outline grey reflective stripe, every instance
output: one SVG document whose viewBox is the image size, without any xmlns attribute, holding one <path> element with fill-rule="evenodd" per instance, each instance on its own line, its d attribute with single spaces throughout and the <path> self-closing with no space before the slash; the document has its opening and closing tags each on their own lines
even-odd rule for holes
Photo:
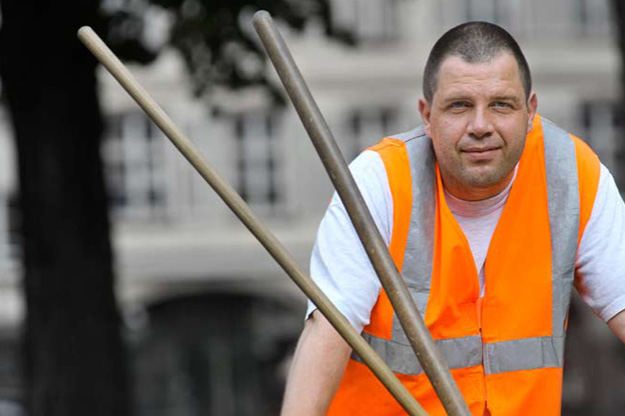
<svg viewBox="0 0 625 416">
<path fill-rule="evenodd" d="M 564 337 L 543 337 L 529 338 L 493 343 L 482 344 L 480 335 L 466 337 L 438 340 L 436 342 L 449 368 L 453 369 L 477 366 L 483 363 L 485 374 L 496 374 L 506 372 L 547 368 L 561 368 L 563 364 Z M 398 343 L 363 333 L 363 337 L 388 365 L 391 370 L 396 373 L 411 375 L 420 375 L 424 370 L 415 358 L 414 353 L 410 346 Z M 363 362 L 354 352 L 351 359 Z"/>
<path fill-rule="evenodd" d="M 411 347 L 406 345 L 400 344 L 384 339 L 378 338 L 363 332 L 363 336 L 371 346 L 386 362 L 391 370 L 396 373 L 411 375 L 418 375 L 423 373 L 423 369 L 417 360 Z M 451 369 L 477 366 L 482 363 L 482 345 L 480 336 L 476 336 L 439 340 L 436 342 L 442 354 Z M 354 353 L 351 358 L 362 363 L 362 361 L 358 355 Z"/>
<path fill-rule="evenodd" d="M 436 205 L 435 159 L 431 141 L 422 129 L 414 129 L 409 135 L 404 134 L 395 137 L 404 141 L 409 158 L 412 184 L 412 205 L 410 222 L 403 263 L 402 274 L 406 282 L 408 289 L 423 317 L 425 314 L 430 292 L 433 257 L 433 248 Z M 392 337 L 393 341 L 405 345 L 409 345 L 407 338 L 395 314 L 393 318 Z"/>
<path fill-rule="evenodd" d="M 549 217 L 551 236 L 552 270 L 552 332 L 553 337 L 563 337 L 565 332 L 565 321 L 569 306 L 571 288 L 574 277 L 574 270 L 577 247 L 580 214 L 578 176 L 575 147 L 572 139 L 568 133 L 562 130 L 549 121 L 543 118 L 542 123 L 544 138 L 546 175 L 547 179 Z"/>
<path fill-rule="evenodd" d="M 548 337 L 528 338 L 510 341 L 484 344 L 484 369 L 486 374 L 494 374 L 506 372 L 544 368 L 562 367 L 563 363 L 564 337 L 557 337 Z"/>
</svg>

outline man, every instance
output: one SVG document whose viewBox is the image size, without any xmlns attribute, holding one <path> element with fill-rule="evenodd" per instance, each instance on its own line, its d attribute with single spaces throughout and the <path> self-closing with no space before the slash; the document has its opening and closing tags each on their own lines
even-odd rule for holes
<svg viewBox="0 0 625 416">
<path fill-rule="evenodd" d="M 473 415 L 560 415 L 563 346 L 570 291 L 573 280 L 585 300 L 624 343 L 625 331 L 625 207 L 609 173 L 585 144 L 536 114 L 537 96 L 532 90 L 529 67 L 517 43 L 502 27 L 477 21 L 451 29 L 435 44 L 426 64 L 423 83 L 424 97 L 418 104 L 424 127 L 387 139 L 360 155 L 350 167 L 394 260 L 441 350 Z M 339 199 L 335 195 L 321 224 L 312 259 L 310 274 L 386 362 L 431 416 L 445 413 L 412 352 Z M 405 413 L 367 369 L 312 304 L 293 362 L 283 406 L 283 415 L 400 415 Z"/>
</svg>

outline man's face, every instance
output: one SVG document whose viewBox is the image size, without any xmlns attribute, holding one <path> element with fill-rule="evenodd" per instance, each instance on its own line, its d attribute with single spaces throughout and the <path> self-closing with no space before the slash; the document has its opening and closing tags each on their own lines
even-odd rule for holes
<svg viewBox="0 0 625 416">
<path fill-rule="evenodd" d="M 431 103 L 420 99 L 419 106 L 426 133 L 431 138 L 445 187 L 453 195 L 464 200 L 478 200 L 487 198 L 501 192 L 512 178 L 514 168 L 519 160 L 524 148 L 526 135 L 531 128 L 537 105 L 537 99 L 533 92 L 527 101 L 516 61 L 512 54 L 504 52 L 487 63 L 469 63 L 456 56 L 449 56 L 442 62 L 438 75 L 438 84 Z"/>
</svg>

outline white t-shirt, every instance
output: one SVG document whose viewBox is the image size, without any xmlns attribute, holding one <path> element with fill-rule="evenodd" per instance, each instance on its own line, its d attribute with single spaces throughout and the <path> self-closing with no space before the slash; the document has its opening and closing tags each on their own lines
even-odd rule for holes
<svg viewBox="0 0 625 416">
<path fill-rule="evenodd" d="M 601 165 L 599 185 L 592 212 L 579 247 L 576 264 L 576 287 L 587 304 L 606 322 L 620 311 L 625 310 L 625 206 L 611 175 L 605 166 Z M 336 192 L 320 225 L 311 260 L 311 277 L 359 332 L 369 323 L 370 313 L 378 298 L 381 285 L 341 201 Z M 446 193 L 446 201 L 468 240 L 480 278 L 481 293 L 484 294 L 484 264 L 489 244 L 512 185 L 513 181 L 498 195 L 483 201 L 466 201 L 458 199 Z M 393 202 L 383 161 L 377 152 L 365 151 L 351 163 L 350 169 L 385 243 L 389 246 L 393 227 Z M 307 317 L 317 308 L 309 300 Z"/>
</svg>

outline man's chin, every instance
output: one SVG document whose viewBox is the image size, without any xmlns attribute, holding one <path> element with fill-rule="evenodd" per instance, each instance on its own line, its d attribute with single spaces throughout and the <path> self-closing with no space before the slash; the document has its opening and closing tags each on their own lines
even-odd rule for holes
<svg viewBox="0 0 625 416">
<path fill-rule="evenodd" d="M 501 185 L 507 184 L 510 174 L 508 173 L 503 174 L 499 169 L 495 169 L 487 166 L 481 166 L 470 170 L 465 178 L 466 179 L 465 183 L 473 188 L 486 189 Z"/>
</svg>

